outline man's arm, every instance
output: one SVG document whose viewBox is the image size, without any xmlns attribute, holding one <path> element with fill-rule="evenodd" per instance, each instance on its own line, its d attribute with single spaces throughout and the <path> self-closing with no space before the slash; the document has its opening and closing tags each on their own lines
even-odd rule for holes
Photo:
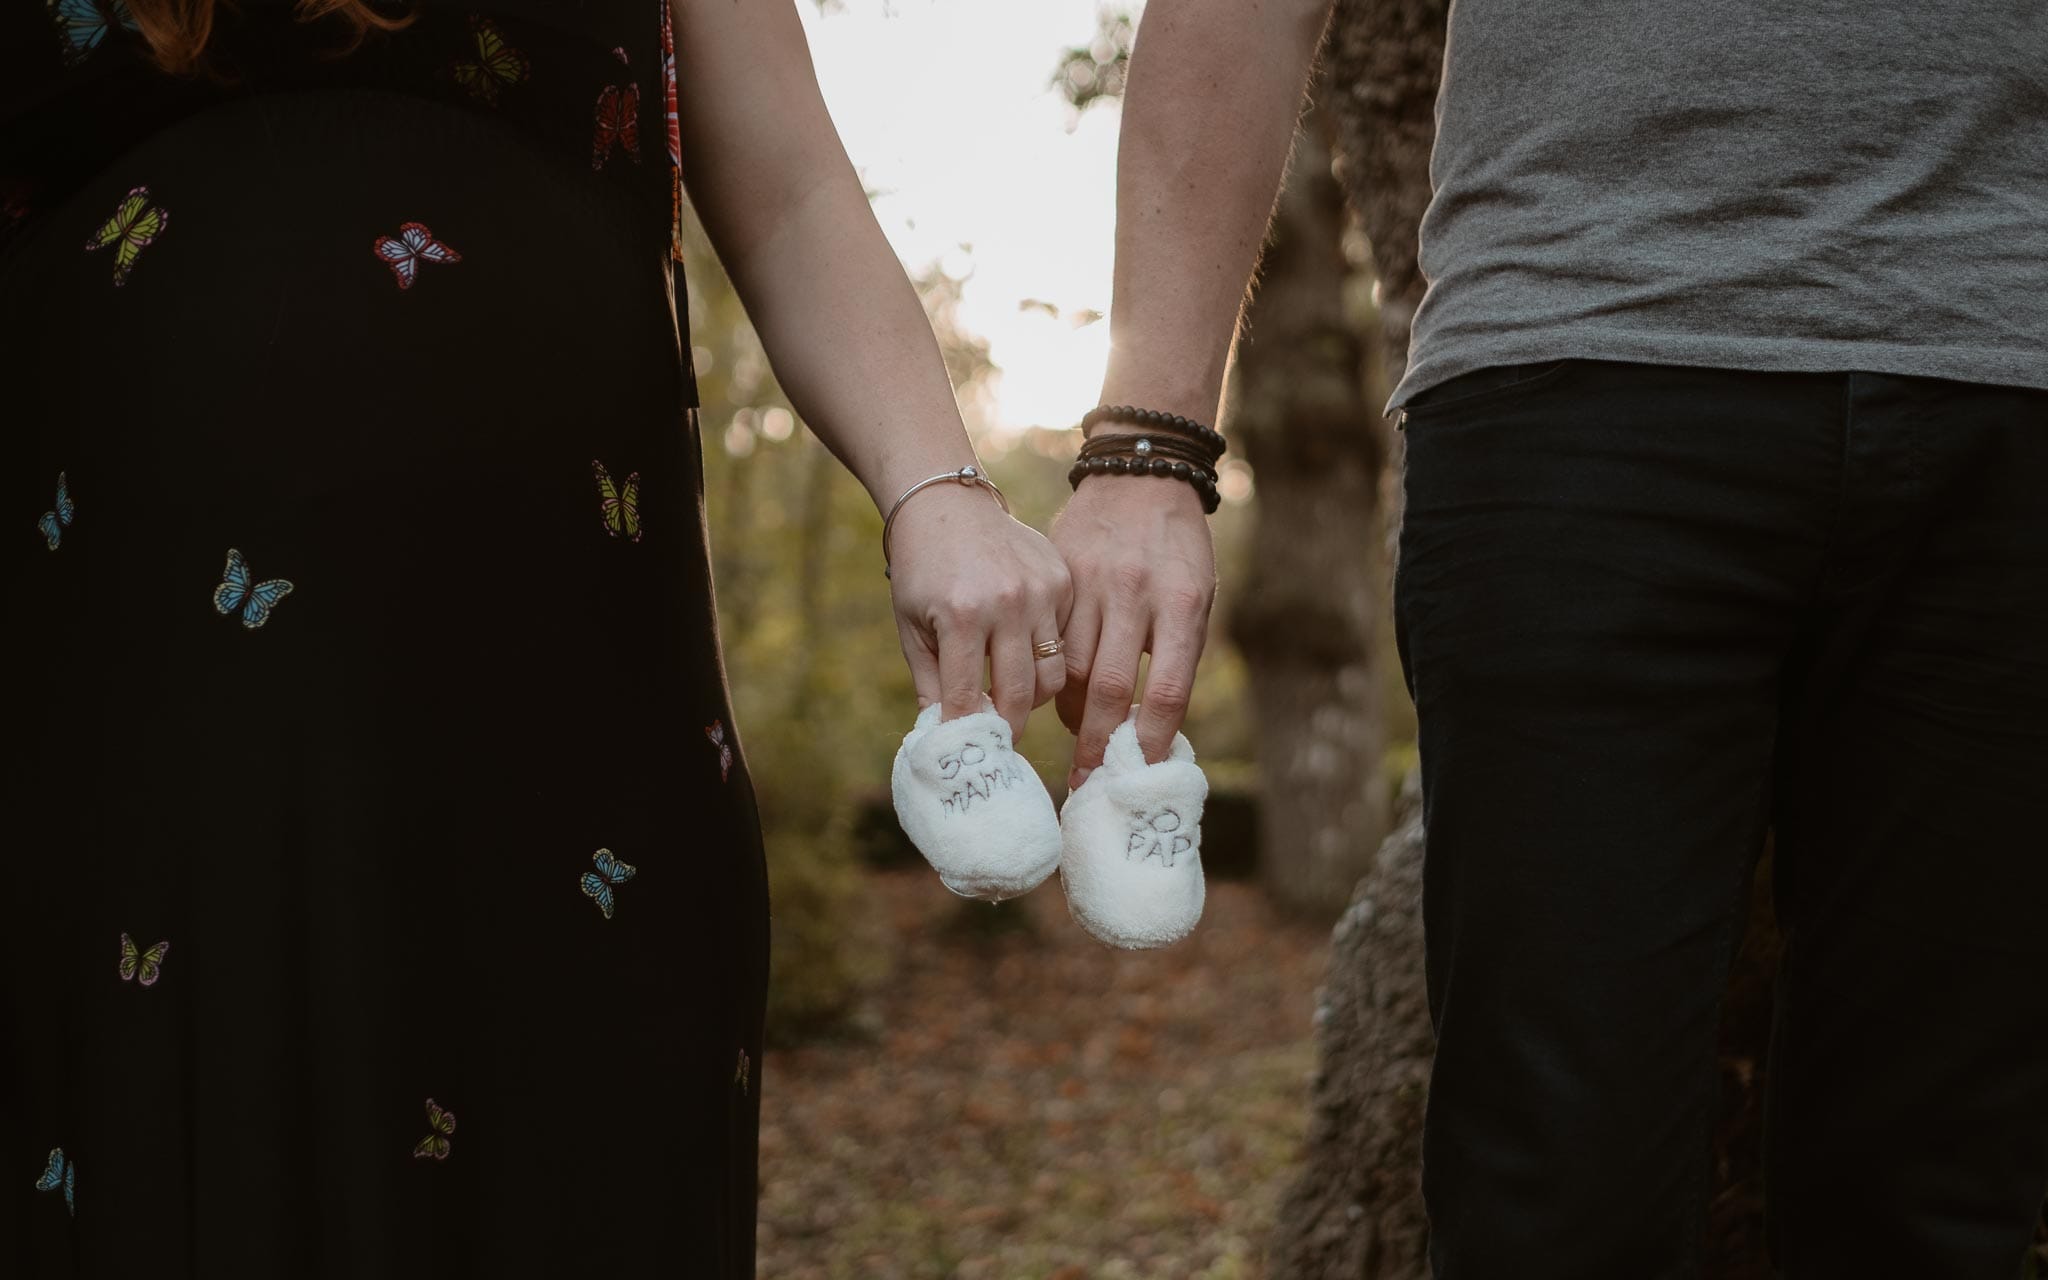
<svg viewBox="0 0 2048 1280">
<path fill-rule="evenodd" d="M 1127 77 L 1120 137 L 1112 348 L 1102 401 L 1158 409 L 1214 423 L 1231 340 L 1275 201 L 1318 41 L 1332 0 L 1149 0 L 1136 37 Z M 1198 497 L 1190 486 L 1149 477 L 1098 475 L 1082 482 L 1052 533 L 1073 575 L 1074 602 L 1066 633 L 1068 680 L 1057 701 L 1062 718 L 1078 735 L 1072 784 L 1100 763 L 1109 732 L 1128 715 L 1142 652 L 1153 654 L 1137 730 L 1147 759 L 1162 760 L 1184 718 L 1215 589 L 1213 547 Z"/>
</svg>

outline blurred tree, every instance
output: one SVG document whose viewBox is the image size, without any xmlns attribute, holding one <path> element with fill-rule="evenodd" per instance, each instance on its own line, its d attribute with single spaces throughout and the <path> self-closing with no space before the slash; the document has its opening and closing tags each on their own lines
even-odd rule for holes
<svg viewBox="0 0 2048 1280">
<path fill-rule="evenodd" d="M 1225 433 L 1239 442 L 1257 477 L 1256 520 L 1248 570 L 1230 614 L 1230 633 L 1246 663 L 1256 714 L 1261 791 L 1259 857 L 1261 879 L 1277 902 L 1329 919 L 1341 912 L 1386 831 L 1389 796 L 1380 768 L 1386 742 L 1373 625 L 1382 598 L 1378 501 L 1384 445 L 1370 423 L 1361 337 L 1346 310 L 1345 283 L 1353 274 L 1342 249 L 1347 215 L 1316 111 L 1303 119 L 1227 381 Z"/>
</svg>

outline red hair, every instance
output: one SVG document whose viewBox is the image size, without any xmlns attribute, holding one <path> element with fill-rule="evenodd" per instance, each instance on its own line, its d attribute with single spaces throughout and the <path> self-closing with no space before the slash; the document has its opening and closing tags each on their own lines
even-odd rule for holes
<svg viewBox="0 0 2048 1280">
<path fill-rule="evenodd" d="M 158 66 L 172 73 L 191 73 L 200 67 L 214 23 L 215 0 L 127 0 L 127 5 Z M 410 24 L 412 14 L 392 18 L 374 10 L 366 0 L 297 0 L 295 11 L 299 22 L 310 22 L 334 15 L 350 27 L 351 37 L 342 52 L 355 48 L 372 30 L 391 31 Z"/>
</svg>

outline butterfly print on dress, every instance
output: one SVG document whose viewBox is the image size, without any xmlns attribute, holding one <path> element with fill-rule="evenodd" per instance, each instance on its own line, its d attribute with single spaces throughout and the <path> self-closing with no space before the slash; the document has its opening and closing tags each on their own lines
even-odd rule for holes
<svg viewBox="0 0 2048 1280">
<path fill-rule="evenodd" d="M 44 537 L 49 550 L 54 551 L 59 548 L 63 529 L 70 526 L 74 518 L 75 506 L 69 494 L 66 474 L 61 471 L 58 475 L 54 510 L 45 513 L 39 518 L 37 527 Z"/>
<path fill-rule="evenodd" d="M 716 720 L 710 725 L 706 726 L 705 732 L 707 737 L 717 750 L 719 758 L 722 782 L 729 780 L 729 771 L 734 759 L 732 747 L 726 740 L 726 732 L 721 720 Z"/>
<path fill-rule="evenodd" d="M 34 1184 L 37 1191 L 54 1191 L 61 1188 L 68 1211 L 75 1217 L 75 1164 L 66 1157 L 61 1147 L 50 1150 L 45 1171 Z"/>
<path fill-rule="evenodd" d="M 617 859 L 608 848 L 596 850 L 592 858 L 597 870 L 582 874 L 580 885 L 582 892 L 596 902 L 605 919 L 613 918 L 615 906 L 614 887 L 623 885 L 637 874 L 637 867 Z"/>
<path fill-rule="evenodd" d="M 373 243 L 373 253 L 390 266 L 402 291 L 410 288 L 422 262 L 451 263 L 461 262 L 461 255 L 451 247 L 435 239 L 427 225 L 417 222 L 408 222 L 400 225 L 398 237 L 378 236 Z"/>
<path fill-rule="evenodd" d="M 277 603 L 294 590 L 294 584 L 287 580 L 278 579 L 255 583 L 250 569 L 238 550 L 231 548 L 228 552 L 223 582 L 215 589 L 213 599 L 217 612 L 227 617 L 239 612 L 244 627 L 253 630 L 264 625 Z"/>
<path fill-rule="evenodd" d="M 117 24 L 132 34 L 139 31 L 138 24 L 122 0 L 48 0 L 48 9 L 64 42 L 64 59 L 67 65 L 76 66 L 85 61 L 99 46 Z"/>
<path fill-rule="evenodd" d="M 616 146 L 621 146 L 631 161 L 637 165 L 641 159 L 638 140 L 639 88 L 635 83 L 603 87 L 598 96 L 595 111 L 592 157 L 592 170 L 601 170 Z"/>
<path fill-rule="evenodd" d="M 487 106 L 496 106 L 501 90 L 525 82 L 530 74 L 530 63 L 524 55 L 511 46 L 494 22 L 472 14 L 470 21 L 476 44 L 475 57 L 457 59 L 448 70 L 456 81 L 475 98 Z"/>
<path fill-rule="evenodd" d="M 452 1149 L 451 1139 L 456 1127 L 456 1118 L 454 1113 L 438 1105 L 433 1098 L 429 1097 L 424 1101 L 431 1132 L 414 1147 L 413 1154 L 416 1158 L 431 1158 L 438 1161 L 447 1159 Z"/>
<path fill-rule="evenodd" d="M 121 957 L 117 971 L 122 981 L 136 980 L 141 987 L 151 987 L 159 980 L 162 965 L 170 945 L 167 939 L 144 951 L 138 948 L 129 935 L 124 932 L 120 936 Z"/>
<path fill-rule="evenodd" d="M 148 186 L 137 186 L 127 194 L 115 212 L 84 245 L 86 251 L 94 251 L 109 245 L 115 246 L 113 282 L 117 287 L 124 284 L 143 250 L 157 239 L 168 226 L 168 211 L 152 204 Z"/>
<path fill-rule="evenodd" d="M 606 531 L 613 537 L 624 537 L 634 542 L 641 541 L 642 533 L 641 518 L 638 504 L 640 475 L 638 471 L 630 473 L 622 486 L 617 485 L 601 461 L 593 459 L 591 465 L 599 489 L 601 520 Z"/>
</svg>

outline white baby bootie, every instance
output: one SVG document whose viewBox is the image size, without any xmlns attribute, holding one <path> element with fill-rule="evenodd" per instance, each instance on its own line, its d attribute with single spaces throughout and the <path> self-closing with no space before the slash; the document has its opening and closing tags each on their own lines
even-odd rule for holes
<svg viewBox="0 0 2048 1280">
<path fill-rule="evenodd" d="M 1012 730 L 985 695 L 981 711 L 941 723 L 939 703 L 925 707 L 899 749 L 891 772 L 895 810 L 905 832 L 953 893 L 996 902 L 1026 893 L 1050 876 L 1061 860 L 1061 833 L 1051 798 L 1034 770 L 1012 748 Z"/>
<path fill-rule="evenodd" d="M 1200 918 L 1206 895 L 1200 860 L 1200 820 L 1209 785 L 1185 736 L 1176 734 L 1167 760 L 1148 765 L 1135 736 L 1135 708 L 1132 716 L 1111 733 L 1103 762 L 1067 800 L 1061 818 L 1063 841 L 1061 876 L 1071 914 L 1086 931 L 1108 945 L 1129 949 L 1160 948 L 1188 935 Z"/>
</svg>

